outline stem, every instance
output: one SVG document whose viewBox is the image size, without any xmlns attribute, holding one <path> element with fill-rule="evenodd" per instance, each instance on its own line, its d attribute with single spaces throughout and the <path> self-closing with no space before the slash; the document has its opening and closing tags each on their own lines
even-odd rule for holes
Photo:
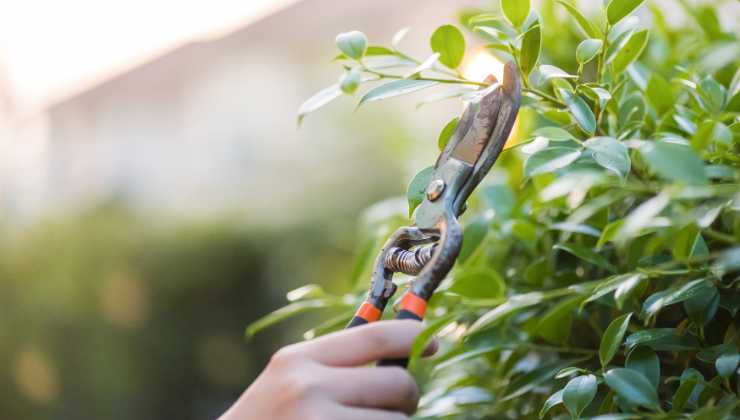
<svg viewBox="0 0 740 420">
<path fill-rule="evenodd" d="M 451 84 L 466 84 L 478 86 L 483 87 L 488 87 L 488 84 L 484 83 L 461 79 L 447 79 L 439 78 L 419 77 L 412 80 L 434 81 L 435 82 Z M 405 77 L 400 75 L 391 74 L 379 72 L 368 68 L 363 65 L 362 70 L 365 72 L 376 75 L 383 78 L 394 79 L 405 79 Z"/>
<path fill-rule="evenodd" d="M 602 50 L 597 64 L 597 82 L 600 83 L 602 82 L 607 50 L 608 48 L 608 35 L 610 28 L 609 22 L 607 21 L 605 26 L 602 46 Z"/>
<path fill-rule="evenodd" d="M 705 229 L 703 232 L 709 237 L 716 240 L 732 245 L 736 244 L 736 239 L 731 235 L 711 229 Z"/>
<path fill-rule="evenodd" d="M 539 90 L 532 88 L 528 88 L 524 87 L 522 91 L 533 94 L 557 104 L 563 107 L 567 107 L 565 106 L 567 105 L 555 97 Z"/>
<path fill-rule="evenodd" d="M 524 347 L 532 350 L 547 351 L 563 353 L 581 354 L 588 355 L 594 355 L 599 354 L 597 350 L 582 348 L 560 347 L 556 346 L 539 344 L 531 343 L 518 343 L 520 347 Z"/>
</svg>

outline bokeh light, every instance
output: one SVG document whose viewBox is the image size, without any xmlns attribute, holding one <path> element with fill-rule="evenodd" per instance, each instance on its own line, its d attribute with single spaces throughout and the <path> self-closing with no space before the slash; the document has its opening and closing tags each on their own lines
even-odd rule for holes
<svg viewBox="0 0 740 420">
<path fill-rule="evenodd" d="M 51 402 L 57 398 L 60 392 L 60 380 L 58 370 L 47 356 L 38 350 L 33 348 L 27 348 L 20 351 L 14 365 L 14 375 L 16 384 L 23 395 L 27 397 L 28 399 L 40 404 L 46 404 Z"/>
</svg>

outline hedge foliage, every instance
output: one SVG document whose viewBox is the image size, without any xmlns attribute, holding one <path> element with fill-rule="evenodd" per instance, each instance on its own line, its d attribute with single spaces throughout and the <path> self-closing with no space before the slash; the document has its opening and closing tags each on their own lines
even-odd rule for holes
<svg viewBox="0 0 740 420">
<path fill-rule="evenodd" d="M 525 81 L 519 129 L 492 172 L 470 201 L 465 217 L 464 245 L 456 266 L 430 303 L 427 332 L 417 340 L 410 366 L 424 387 L 418 418 L 519 418 L 568 417 L 721 419 L 738 417 L 738 364 L 740 289 L 740 71 L 740 44 L 736 27 L 726 32 L 719 23 L 718 5 L 677 1 L 667 15 L 654 4 L 643 5 L 643 0 L 610 0 L 589 17 L 565 0 L 543 0 L 540 10 L 532 10 L 529 0 L 502 0 L 496 11 L 468 10 L 461 12 L 461 25 L 442 25 L 430 37 L 431 56 L 418 60 L 403 52 L 403 30 L 386 46 L 372 45 L 358 30 L 337 36 L 338 61 L 345 70 L 339 81 L 308 100 L 299 111 L 299 120 L 337 97 L 369 87 L 359 98 L 359 105 L 414 92 L 436 90 L 421 103 L 457 98 L 464 100 L 483 84 L 465 78 L 460 68 L 470 53 L 465 40 L 475 36 L 489 52 L 503 61 L 516 60 Z M 302 310 L 326 307 L 341 308 L 341 314 L 307 333 L 309 337 L 342 327 L 362 297 L 371 260 L 389 231 L 409 220 L 388 201 L 372 208 L 366 220 L 367 237 L 352 276 L 359 292 L 345 296 L 331 296 L 313 284 L 288 294 L 293 303 L 252 326 L 250 332 Z M 409 213 L 419 203 L 430 172 L 426 167 L 411 181 L 408 192 Z M 418 361 L 418 354 L 433 333 L 443 338 L 442 352 L 430 361 Z M 455 128 L 456 118 L 443 126 L 438 143 L 441 148 Z M 687 21 L 675 24 L 677 14 L 684 14 Z"/>
</svg>

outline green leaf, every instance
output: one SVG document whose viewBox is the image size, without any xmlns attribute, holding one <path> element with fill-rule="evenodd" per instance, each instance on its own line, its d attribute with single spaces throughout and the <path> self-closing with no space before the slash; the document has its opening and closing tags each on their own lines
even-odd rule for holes
<svg viewBox="0 0 740 420">
<path fill-rule="evenodd" d="M 457 127 L 459 120 L 458 116 L 451 120 L 445 125 L 440 133 L 438 140 L 438 146 L 440 151 L 443 150 L 454 133 L 454 132 Z"/>
<path fill-rule="evenodd" d="M 374 235 L 372 237 L 366 240 L 359 249 L 355 258 L 350 276 L 350 284 L 354 286 L 357 285 L 363 275 L 366 271 L 369 264 L 377 251 L 379 239 Z"/>
<path fill-rule="evenodd" d="M 366 36 L 364 33 L 357 31 L 350 31 L 348 32 L 340 33 L 336 38 L 335 42 L 337 46 L 346 56 L 356 60 L 360 59 L 364 56 L 367 49 L 368 41 Z"/>
<path fill-rule="evenodd" d="M 499 401 L 504 402 L 521 396 L 527 393 L 544 382 L 550 380 L 556 372 L 560 370 L 564 366 L 572 364 L 573 360 L 567 360 L 563 361 L 555 361 L 544 364 L 510 382 L 504 397 Z"/>
<path fill-rule="evenodd" d="M 339 315 L 332 317 L 316 326 L 304 332 L 303 337 L 306 341 L 326 334 L 340 330 L 346 327 L 346 326 L 352 318 L 355 312 L 355 308 L 349 307 L 339 313 Z"/>
<path fill-rule="evenodd" d="M 396 53 L 394 51 L 388 48 L 382 46 L 374 45 L 369 45 L 365 53 L 365 56 L 391 55 L 393 55 Z"/>
<path fill-rule="evenodd" d="M 552 172 L 558 169 L 565 167 L 569 165 L 579 158 L 581 154 L 581 150 L 568 147 L 551 147 L 539 151 L 529 156 L 524 166 L 524 175 L 528 177 L 540 174 Z"/>
<path fill-rule="evenodd" d="M 740 247 L 732 247 L 734 248 L 727 249 L 723 251 L 717 260 L 715 267 L 728 272 L 733 271 L 740 269 Z"/>
<path fill-rule="evenodd" d="M 510 186 L 506 184 L 492 184 L 484 187 L 479 190 L 479 195 L 486 206 L 494 211 L 494 220 L 503 221 L 510 218 L 515 207 L 516 202 L 516 198 Z"/>
<path fill-rule="evenodd" d="M 655 142 L 647 142 L 639 149 L 650 169 L 664 179 L 680 182 L 691 185 L 699 185 L 707 183 L 707 178 L 702 160 L 689 147 L 675 143 L 671 143 L 664 141 L 657 141 Z"/>
<path fill-rule="evenodd" d="M 598 28 L 577 9 L 574 5 L 563 0 L 557 0 L 557 3 L 563 6 L 567 11 L 574 19 L 578 25 L 581 30 L 589 37 L 594 38 L 601 38 L 602 35 Z"/>
<path fill-rule="evenodd" d="M 260 331 L 279 322 L 313 309 L 327 308 L 332 307 L 343 306 L 344 304 L 333 299 L 317 299 L 313 300 L 305 300 L 292 303 L 284 307 L 278 309 L 250 324 L 247 328 L 245 334 L 249 339 Z"/>
<path fill-rule="evenodd" d="M 484 213 L 464 227 L 463 234 L 464 240 L 457 259 L 460 264 L 464 264 L 481 244 L 488 233 L 492 217 L 488 213 Z"/>
<path fill-rule="evenodd" d="M 392 38 L 391 44 L 394 49 L 397 49 L 400 44 L 407 34 L 411 29 L 410 27 L 404 27 L 396 32 Z"/>
<path fill-rule="evenodd" d="M 516 28 L 520 27 L 528 17 L 530 10 L 530 0 L 501 0 L 501 9 L 509 22 Z"/>
<path fill-rule="evenodd" d="M 601 281 L 593 290 L 591 295 L 587 298 L 586 303 L 594 301 L 613 292 L 624 283 L 631 281 L 634 277 L 640 278 L 644 277 L 642 273 L 625 273 L 611 276 L 605 280 Z"/>
<path fill-rule="evenodd" d="M 653 301 L 649 299 L 644 302 L 643 315 L 649 317 L 653 316 L 658 313 L 661 309 L 672 304 L 679 303 L 706 292 L 708 290 L 714 289 L 713 283 L 706 279 L 697 279 L 687 283 L 682 286 L 677 288 L 659 292 L 653 295 L 660 296 Z"/>
<path fill-rule="evenodd" d="M 737 113 L 740 112 L 740 91 L 738 91 L 731 97 L 726 106 L 726 111 L 729 112 L 733 112 Z"/>
<path fill-rule="evenodd" d="M 463 352 L 463 353 L 454 355 L 454 357 L 447 358 L 442 362 L 435 365 L 433 369 L 435 371 L 443 370 L 450 367 L 457 367 L 461 362 L 479 358 L 489 355 L 497 351 L 501 350 L 502 346 L 500 345 L 494 345 L 481 348 L 477 348 L 473 350 Z"/>
<path fill-rule="evenodd" d="M 640 287 L 643 283 L 644 277 L 640 275 L 634 275 L 620 284 L 617 288 L 614 293 L 614 299 L 616 302 L 618 309 L 622 309 L 624 305 Z"/>
<path fill-rule="evenodd" d="M 594 159 L 599 165 L 614 172 L 621 177 L 626 177 L 630 170 L 631 162 L 628 150 L 626 146 L 612 137 L 597 137 L 587 140 L 583 145 L 591 151 Z"/>
<path fill-rule="evenodd" d="M 584 298 L 578 295 L 560 302 L 542 316 L 537 324 L 536 330 L 539 335 L 550 343 L 557 344 L 561 344 L 567 341 L 570 335 L 573 315 L 574 310 L 580 305 Z"/>
<path fill-rule="evenodd" d="M 629 350 L 638 345 L 645 345 L 657 351 L 678 351 L 693 350 L 698 347 L 698 342 L 694 337 L 690 336 L 679 335 L 677 329 L 673 328 L 657 328 L 653 329 L 642 330 L 632 334 L 625 339 L 625 344 Z"/>
<path fill-rule="evenodd" d="M 693 149 L 698 152 L 705 150 L 713 143 L 719 143 L 728 145 L 732 143 L 733 135 L 727 126 L 720 122 L 709 120 L 705 120 L 700 123 L 697 128 L 695 133 L 691 138 L 690 142 Z"/>
<path fill-rule="evenodd" d="M 551 65 L 540 65 L 538 69 L 541 76 L 542 76 L 543 82 L 553 79 L 573 78 L 574 79 L 579 76 L 570 74 L 559 68 L 555 66 Z"/>
<path fill-rule="evenodd" d="M 301 124 L 306 115 L 317 110 L 343 94 L 338 84 L 334 84 L 316 93 L 301 105 L 298 111 L 298 125 Z"/>
<path fill-rule="evenodd" d="M 607 40 L 613 45 L 619 40 L 626 34 L 637 29 L 640 25 L 640 19 L 636 16 L 633 15 L 621 20 L 620 22 L 615 25 L 611 26 L 608 33 Z"/>
<path fill-rule="evenodd" d="M 539 24 L 536 24 L 526 32 L 523 37 L 522 42 L 519 62 L 521 71 L 525 77 L 528 75 L 535 66 L 539 58 L 541 39 L 541 33 Z"/>
<path fill-rule="evenodd" d="M 493 326 L 498 322 L 507 316 L 529 307 L 539 304 L 549 296 L 544 293 L 540 292 L 533 292 L 524 294 L 512 296 L 506 302 L 487 312 L 475 321 L 465 334 L 470 335 L 489 328 Z"/>
<path fill-rule="evenodd" d="M 642 124 L 646 111 L 646 107 L 644 99 L 644 95 L 640 92 L 632 92 L 623 99 L 619 106 L 617 118 L 619 122 L 619 126 L 623 128 L 630 127 L 630 124 L 635 125 Z"/>
<path fill-rule="evenodd" d="M 593 227 L 585 224 L 556 223 L 555 223 L 551 225 L 550 224 L 549 229 L 562 231 L 564 232 L 577 233 L 594 237 L 598 238 L 601 234 L 601 232 Z"/>
<path fill-rule="evenodd" d="M 713 319 L 719 307 L 720 297 L 716 288 L 712 284 L 712 288 L 708 288 L 693 296 L 683 302 L 684 309 L 691 321 L 698 325 L 703 326 Z"/>
<path fill-rule="evenodd" d="M 533 136 L 538 137 L 544 137 L 552 141 L 562 141 L 575 140 L 575 138 L 572 134 L 565 130 L 559 127 L 550 126 L 539 128 L 533 132 Z"/>
<path fill-rule="evenodd" d="M 453 282 L 448 290 L 453 293 L 472 299 L 495 299 L 503 297 L 506 288 L 504 280 L 497 272 L 490 268 L 484 267 L 471 267 L 463 270 L 454 276 Z"/>
<path fill-rule="evenodd" d="M 613 239 L 615 235 L 621 227 L 625 220 L 620 219 L 610 223 L 604 228 L 597 242 L 596 246 L 596 250 L 601 250 L 607 243 Z"/>
<path fill-rule="evenodd" d="M 646 88 L 645 94 L 649 103 L 653 106 L 658 113 L 663 113 L 672 108 L 675 102 L 672 85 L 657 73 L 653 73 L 651 76 Z"/>
<path fill-rule="evenodd" d="M 424 80 L 404 79 L 392 81 L 376 87 L 367 92 L 361 99 L 358 106 L 368 102 L 386 99 L 410 93 L 429 88 L 438 84 L 438 82 Z"/>
<path fill-rule="evenodd" d="M 691 396 L 696 385 L 704 380 L 698 372 L 694 371 L 694 369 L 686 369 L 681 376 L 680 384 L 673 396 L 672 403 L 672 412 L 681 412 Z"/>
<path fill-rule="evenodd" d="M 314 284 L 309 284 L 300 287 L 296 289 L 292 290 L 286 294 L 286 297 L 289 302 L 293 302 L 311 299 L 330 298 L 331 296 L 325 292 L 321 286 Z"/>
<path fill-rule="evenodd" d="M 629 353 L 626 360 L 625 367 L 639 372 L 648 379 L 656 390 L 660 382 L 660 361 L 656 353 L 648 347 L 642 346 L 638 346 Z"/>
<path fill-rule="evenodd" d="M 537 227 L 532 223 L 524 219 L 514 219 L 511 224 L 511 231 L 514 236 L 524 242 L 534 243 L 538 239 L 537 234 Z"/>
<path fill-rule="evenodd" d="M 598 103 L 598 106 L 602 109 L 606 109 L 612 97 L 610 92 L 603 88 L 593 86 L 585 85 L 580 85 L 579 87 L 586 96 L 593 101 Z"/>
<path fill-rule="evenodd" d="M 419 78 L 422 72 L 433 68 L 435 64 L 439 61 L 440 53 L 434 53 L 413 69 L 404 76 L 404 78 L 409 79 L 414 79 Z"/>
<path fill-rule="evenodd" d="M 434 169 L 432 165 L 423 169 L 414 176 L 407 188 L 407 195 L 406 193 L 409 208 L 408 215 L 409 213 L 409 218 L 412 217 L 414 210 L 424 201 L 426 194 L 426 189 L 430 181 Z"/>
<path fill-rule="evenodd" d="M 624 222 L 615 236 L 615 240 L 619 243 L 623 243 L 639 233 L 641 229 L 649 225 L 656 216 L 662 212 L 665 207 L 669 204 L 670 198 L 667 193 L 663 192 L 644 202 L 631 212 L 624 220 Z"/>
<path fill-rule="evenodd" d="M 592 111 L 585 101 L 580 96 L 565 89 L 559 89 L 560 96 L 562 97 L 572 115 L 575 119 L 579 127 L 585 132 L 592 135 L 596 129 L 596 122 L 595 117 Z"/>
<path fill-rule="evenodd" d="M 715 362 L 715 366 L 717 371 L 720 376 L 724 378 L 728 378 L 735 373 L 737 369 L 740 362 L 740 355 L 735 350 L 734 352 L 726 353 L 722 354 Z"/>
<path fill-rule="evenodd" d="M 707 363 L 714 363 L 722 354 L 734 352 L 736 348 L 734 342 L 732 342 L 735 337 L 737 333 L 736 331 L 732 332 L 729 332 L 730 336 L 726 338 L 728 342 L 703 348 L 696 354 L 696 358 L 701 361 Z"/>
<path fill-rule="evenodd" d="M 613 25 L 615 24 L 628 15 L 635 9 L 642 4 L 645 0 L 611 0 L 607 6 L 607 17 L 610 24 Z"/>
<path fill-rule="evenodd" d="M 589 374 L 573 378 L 568 382 L 563 390 L 562 400 L 566 408 L 573 418 L 579 419 L 584 409 L 591 403 L 597 392 L 597 381 L 594 375 Z"/>
<path fill-rule="evenodd" d="M 339 82 L 340 88 L 344 93 L 348 94 L 352 94 L 356 91 L 359 86 L 361 82 L 361 73 L 357 69 L 353 69 L 341 75 Z"/>
<path fill-rule="evenodd" d="M 428 96 L 417 104 L 416 109 L 420 108 L 425 105 L 449 99 L 461 97 L 465 97 L 470 94 L 473 94 L 477 89 L 470 86 L 463 86 L 459 85 L 451 88 L 445 91 L 435 93 Z"/>
<path fill-rule="evenodd" d="M 543 419 L 550 409 L 551 409 L 559 404 L 563 403 L 563 396 L 564 390 L 559 390 L 550 396 L 545 402 L 542 408 L 539 413 L 539 419 Z"/>
<path fill-rule="evenodd" d="M 439 61 L 446 66 L 453 69 L 458 67 L 462 61 L 465 51 L 465 40 L 463 35 L 459 29 L 452 25 L 443 25 L 436 29 L 432 35 L 430 41 L 431 45 L 431 49 L 435 52 L 440 54 Z"/>
<path fill-rule="evenodd" d="M 605 382 L 619 397 L 624 399 L 628 403 L 650 409 L 656 409 L 660 406 L 655 388 L 652 385 L 642 374 L 633 370 L 624 368 L 616 368 L 608 371 L 604 376 Z"/>
<path fill-rule="evenodd" d="M 599 348 L 599 357 L 603 367 L 607 366 L 618 350 L 621 345 L 632 315 L 631 312 L 613 320 L 609 325 L 602 336 Z"/>
<path fill-rule="evenodd" d="M 578 45 L 576 52 L 576 58 L 579 64 L 583 65 L 594 59 L 599 53 L 603 45 L 603 40 L 591 38 L 583 41 Z"/>
<path fill-rule="evenodd" d="M 425 349 L 426 349 L 436 333 L 454 321 L 456 315 L 454 313 L 450 313 L 436 319 L 424 328 L 424 329 L 413 341 L 409 356 L 409 363 L 408 361 L 409 370 L 414 370 Z"/>
<path fill-rule="evenodd" d="M 673 242 L 671 249 L 673 256 L 676 260 L 683 261 L 692 256 L 692 252 L 694 249 L 700 235 L 699 227 L 695 224 L 691 223 L 682 228 L 674 237 L 672 242 Z"/>
<path fill-rule="evenodd" d="M 558 372 L 555 376 L 555 379 L 559 379 L 567 377 L 576 374 L 588 374 L 589 372 L 590 371 L 577 367 L 566 367 Z"/>
<path fill-rule="evenodd" d="M 724 87 L 712 78 L 709 76 L 699 82 L 698 90 L 701 100 L 700 102 L 708 113 L 718 113 L 723 107 L 725 100 L 726 93 Z"/>
<path fill-rule="evenodd" d="M 410 67 L 415 67 L 417 63 L 406 58 L 395 55 L 388 55 L 368 56 L 366 55 L 363 60 L 365 67 L 372 70 L 377 70 L 389 68 Z"/>
<path fill-rule="evenodd" d="M 616 271 L 615 267 L 604 257 L 586 247 L 575 244 L 557 244 L 553 246 L 553 250 L 563 250 L 585 261 L 610 271 Z"/>
<path fill-rule="evenodd" d="M 610 63 L 615 74 L 621 74 L 627 67 L 627 66 L 637 59 L 643 51 L 648 41 L 648 30 L 641 30 L 631 34 L 627 40 L 619 46 Z"/>
</svg>

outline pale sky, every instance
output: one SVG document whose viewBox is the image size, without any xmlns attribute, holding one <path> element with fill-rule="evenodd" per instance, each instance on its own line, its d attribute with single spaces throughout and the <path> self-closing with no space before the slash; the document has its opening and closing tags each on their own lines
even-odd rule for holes
<svg viewBox="0 0 740 420">
<path fill-rule="evenodd" d="M 0 0 L 0 75 L 9 82 L 12 94 L 23 109 L 39 109 L 50 103 L 71 95 L 179 45 L 198 38 L 220 36 L 298 0 L 125 0 Z"/>
</svg>

